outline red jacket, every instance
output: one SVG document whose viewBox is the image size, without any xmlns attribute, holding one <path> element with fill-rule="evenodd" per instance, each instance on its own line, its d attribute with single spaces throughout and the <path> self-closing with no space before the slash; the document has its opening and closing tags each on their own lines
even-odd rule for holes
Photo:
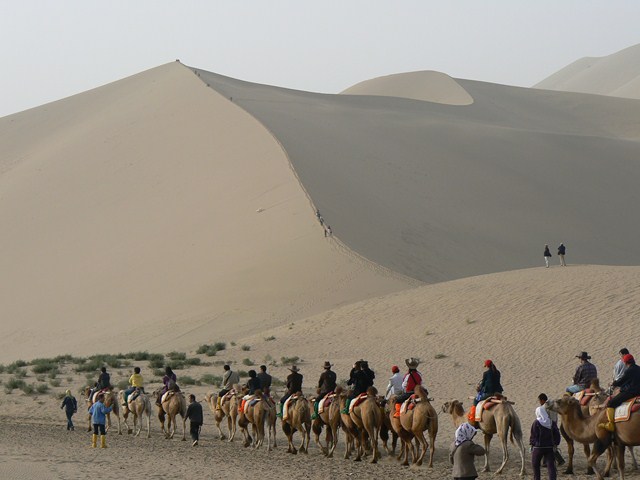
<svg viewBox="0 0 640 480">
<path fill-rule="evenodd" d="M 403 388 L 405 392 L 414 392 L 416 384 L 421 386 L 422 380 L 421 374 L 416 370 L 410 370 L 405 376 L 403 382 Z"/>
</svg>

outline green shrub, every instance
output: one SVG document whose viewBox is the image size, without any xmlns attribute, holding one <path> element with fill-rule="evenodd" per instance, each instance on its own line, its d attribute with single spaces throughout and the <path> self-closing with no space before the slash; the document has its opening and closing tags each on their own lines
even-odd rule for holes
<svg viewBox="0 0 640 480">
<path fill-rule="evenodd" d="M 106 365 L 112 368 L 121 368 L 123 364 L 122 360 L 115 355 L 107 354 L 99 354 L 88 357 L 88 359 L 80 359 L 82 360 L 75 369 L 76 372 L 96 372 Z"/>
<path fill-rule="evenodd" d="M 25 395 L 31 395 L 34 391 L 35 389 L 33 385 L 27 384 L 25 383 L 21 388 L 21 389 Z"/>
<path fill-rule="evenodd" d="M 242 377 L 248 377 L 248 372 L 243 370 L 239 370 L 238 373 L 239 376 Z"/>
<path fill-rule="evenodd" d="M 435 359 L 440 359 L 447 358 L 447 355 L 443 353 L 439 353 L 434 356 Z"/>
<path fill-rule="evenodd" d="M 165 364 L 164 358 L 154 358 L 149 361 L 148 366 L 152 369 L 163 368 Z"/>
<path fill-rule="evenodd" d="M 182 352 L 173 351 L 166 354 L 166 357 L 172 360 L 185 360 L 186 358 L 186 353 Z"/>
<path fill-rule="evenodd" d="M 242 345 L 241 348 L 242 351 L 250 351 L 251 347 L 248 345 Z"/>
<path fill-rule="evenodd" d="M 43 383 L 35 386 L 36 393 L 43 394 L 49 391 L 49 385 L 45 383 Z"/>
<path fill-rule="evenodd" d="M 217 342 L 210 345 L 206 344 L 199 346 L 197 350 L 196 349 L 196 354 L 204 354 L 208 356 L 215 356 L 218 351 L 226 350 L 226 343 L 222 342 Z"/>
<path fill-rule="evenodd" d="M 185 368 L 185 362 L 181 360 L 174 360 L 167 363 L 167 365 L 173 370 L 180 370 Z"/>
<path fill-rule="evenodd" d="M 201 376 L 200 381 L 202 384 L 213 385 L 217 385 L 221 384 L 222 380 L 222 378 L 223 377 L 210 374 L 205 374 Z"/>
<path fill-rule="evenodd" d="M 155 377 L 160 377 L 160 378 L 164 377 L 164 370 L 160 369 L 154 369 L 153 372 L 152 372 Z"/>
<path fill-rule="evenodd" d="M 252 360 L 248 358 L 244 358 L 242 361 L 242 364 L 246 366 L 252 366 L 256 364 L 252 361 Z"/>
<path fill-rule="evenodd" d="M 180 383 L 184 385 L 194 385 L 198 383 L 195 379 L 190 376 L 185 375 L 180 377 Z"/>
<path fill-rule="evenodd" d="M 264 336 L 264 341 L 272 341 L 276 339 L 276 337 L 272 335 L 271 336 L 265 337 Z"/>
<path fill-rule="evenodd" d="M 292 357 L 281 357 L 281 363 L 284 365 L 292 365 L 297 363 L 301 360 L 300 359 L 298 356 L 294 356 Z"/>
<path fill-rule="evenodd" d="M 272 386 L 283 386 L 287 383 L 273 376 L 272 377 Z"/>
<path fill-rule="evenodd" d="M 200 358 L 196 357 L 192 357 L 185 360 L 185 364 L 191 366 L 201 365 L 202 363 Z"/>
<path fill-rule="evenodd" d="M 0 364 L 0 374 L 4 373 L 6 368 L 3 364 Z"/>
<path fill-rule="evenodd" d="M 47 373 L 51 371 L 58 371 L 58 363 L 51 359 L 43 358 L 41 359 L 36 359 L 32 361 L 32 371 L 37 374 L 43 373 Z"/>
<path fill-rule="evenodd" d="M 25 386 L 25 381 L 19 378 L 15 377 L 8 379 L 5 385 L 5 390 L 21 389 Z"/>
<path fill-rule="evenodd" d="M 236 342 L 235 341 L 231 341 L 230 344 L 232 346 L 236 346 Z"/>
<path fill-rule="evenodd" d="M 51 379 L 55 379 L 59 373 L 58 369 L 50 371 L 47 375 L 47 377 Z"/>
<path fill-rule="evenodd" d="M 27 370 L 25 369 L 18 369 L 13 372 L 16 377 L 21 378 L 26 378 L 27 376 Z"/>
<path fill-rule="evenodd" d="M 150 359 L 150 355 L 149 352 L 145 351 L 139 351 L 137 352 L 130 352 L 126 354 L 124 354 L 124 358 L 133 359 L 131 360 L 138 361 L 145 361 Z"/>
<path fill-rule="evenodd" d="M 53 387 L 60 387 L 61 383 L 60 379 L 51 379 L 49 382 L 49 384 Z"/>
<path fill-rule="evenodd" d="M 27 366 L 26 362 L 22 360 L 18 360 L 8 365 L 6 368 L 7 373 L 12 374 L 13 374 L 21 368 Z"/>
<path fill-rule="evenodd" d="M 45 380 L 45 375 L 36 375 L 36 380 L 40 382 L 44 382 Z"/>
</svg>

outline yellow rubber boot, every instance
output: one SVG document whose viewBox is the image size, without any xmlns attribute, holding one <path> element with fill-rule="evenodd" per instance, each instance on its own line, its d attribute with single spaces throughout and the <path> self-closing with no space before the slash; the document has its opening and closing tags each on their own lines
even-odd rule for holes
<svg viewBox="0 0 640 480">
<path fill-rule="evenodd" d="M 602 423 L 598 424 L 598 427 L 606 430 L 610 432 L 614 432 L 615 428 L 615 408 L 606 408 L 606 413 L 608 421 L 607 423 Z"/>
<path fill-rule="evenodd" d="M 97 446 L 97 441 L 98 435 L 94 434 L 92 436 L 92 442 L 91 446 L 92 448 L 96 448 Z"/>
<path fill-rule="evenodd" d="M 106 441 L 106 436 L 104 435 L 100 435 L 101 444 L 101 448 L 107 448 Z"/>
</svg>

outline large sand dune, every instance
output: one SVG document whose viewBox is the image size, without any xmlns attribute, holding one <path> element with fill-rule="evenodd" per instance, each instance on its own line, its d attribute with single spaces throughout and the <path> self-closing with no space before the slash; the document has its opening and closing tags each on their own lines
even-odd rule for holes
<svg viewBox="0 0 640 480">
<path fill-rule="evenodd" d="M 437 104 L 403 98 L 351 95 L 322 95 L 248 83 L 197 70 L 204 81 L 258 118 L 280 140 L 306 189 L 342 241 L 371 260 L 408 276 L 430 282 L 540 265 L 544 243 L 566 243 L 571 262 L 628 265 L 640 265 L 640 253 L 635 240 L 640 233 L 632 205 L 640 202 L 640 141 L 640 102 L 599 96 L 518 88 L 466 80 L 457 81 L 474 98 L 474 104 L 462 107 Z"/>
<path fill-rule="evenodd" d="M 172 63 L 76 96 L 0 119 L 0 193 L 0 223 L 2 227 L 0 361 L 70 352 L 81 354 L 138 349 L 171 350 L 250 331 L 255 325 L 280 324 L 356 300 L 404 288 L 413 283 L 374 265 L 346 249 L 336 239 L 325 239 L 309 200 L 292 171 L 284 151 L 265 128 L 243 110 L 208 88 L 180 63 Z"/>
<path fill-rule="evenodd" d="M 563 91 L 579 92 L 630 98 L 640 99 L 640 43 L 604 57 L 584 57 L 574 62 L 536 84 L 535 88 Z"/>
</svg>

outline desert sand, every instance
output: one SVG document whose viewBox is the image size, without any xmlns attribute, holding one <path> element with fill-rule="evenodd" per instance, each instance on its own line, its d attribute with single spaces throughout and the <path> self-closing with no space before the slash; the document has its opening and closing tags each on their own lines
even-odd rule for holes
<svg viewBox="0 0 640 480">
<path fill-rule="evenodd" d="M 606 56 L 600 57 L 587 57 L 579 59 L 536 84 L 534 88 L 562 91 L 580 92 L 636 99 L 640 99 L 640 43 Z"/>
<path fill-rule="evenodd" d="M 504 389 L 521 418 L 527 441 L 538 393 L 560 396 L 571 380 L 580 350 L 589 351 L 606 385 L 621 346 L 636 352 L 640 286 L 638 223 L 632 206 L 639 202 L 640 105 L 639 101 L 598 95 L 517 88 L 416 72 L 360 84 L 355 91 L 324 95 L 243 82 L 173 62 L 88 92 L 0 119 L 0 220 L 3 230 L 0 342 L 0 422 L 0 478 L 82 478 L 100 466 L 102 478 L 121 478 L 133 469 L 145 477 L 240 478 L 259 467 L 262 477 L 449 478 L 447 452 L 454 433 L 451 419 L 440 413 L 435 466 L 402 468 L 386 455 L 378 466 L 342 460 L 343 442 L 335 459 L 325 459 L 314 445 L 309 455 L 286 455 L 280 428 L 276 452 L 254 451 L 218 440 L 207 410 L 201 447 L 162 438 L 157 420 L 152 418 L 152 439 L 109 433 L 109 450 L 88 450 L 89 436 L 81 427 L 67 433 L 59 397 L 68 388 L 76 394 L 98 374 L 76 371 L 78 359 L 62 362 L 54 376 L 35 373 L 32 358 L 140 351 L 162 354 L 177 350 L 202 363 L 175 371 L 185 391 L 199 396 L 220 388 L 210 375 L 221 375 L 223 362 L 245 371 L 264 362 L 279 380 L 286 378 L 292 357 L 305 375 L 304 393 L 312 394 L 323 362 L 330 359 L 342 383 L 354 361 L 365 357 L 377 374 L 376 385 L 383 392 L 392 366 L 411 356 L 422 358 L 420 369 L 437 409 L 454 397 L 468 403 L 488 357 L 502 370 Z M 146 362 L 122 359 L 111 370 L 114 385 L 126 381 L 134 364 L 141 367 L 150 391 L 161 383 L 157 369 Z M 543 245 L 568 244 L 567 267 L 543 268 Z M 212 357 L 196 353 L 199 346 L 223 341 L 227 348 Z M 503 479 L 517 478 L 519 463 L 514 447 Z M 577 453 L 577 479 L 585 478 L 586 460 Z M 20 371 L 28 388 L 7 388 Z M 328 237 L 315 215 L 317 208 L 334 233 Z M 500 448 L 494 444 L 491 464 L 497 468 Z M 8 371 L 9 363 L 24 359 L 28 365 Z M 465 93 L 473 102 L 451 105 Z M 82 413 L 75 418 L 77 427 L 86 421 Z"/>
</svg>

